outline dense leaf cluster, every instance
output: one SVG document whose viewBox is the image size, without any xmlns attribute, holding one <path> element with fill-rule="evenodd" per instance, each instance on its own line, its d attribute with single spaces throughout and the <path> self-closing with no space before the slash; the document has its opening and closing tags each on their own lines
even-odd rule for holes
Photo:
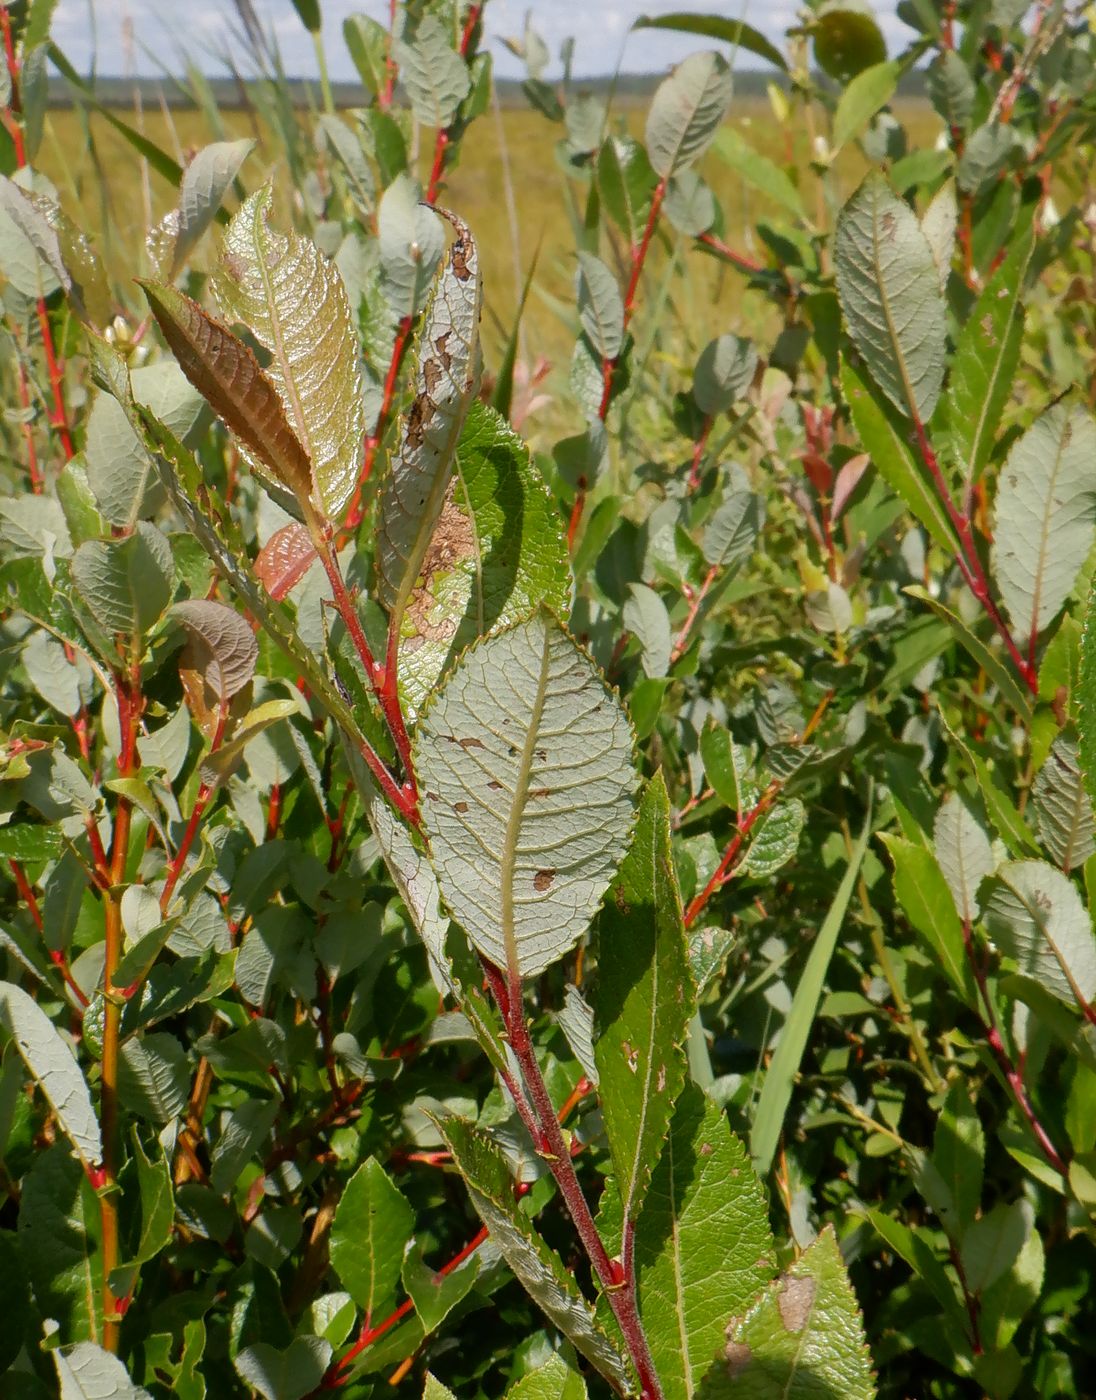
<svg viewBox="0 0 1096 1400">
<path fill-rule="evenodd" d="M 275 43 L 241 6 L 259 143 L 231 136 L 196 69 L 186 82 L 214 138 L 183 165 L 95 95 L 50 40 L 51 2 L 0 6 L 0 375 L 6 408 L 0 428 L 0 972 L 0 1393 L 14 1397 L 410 1395 L 529 1399 L 1085 1395 L 1096 1361 L 1092 1276 L 1096 1183 L 1096 647 L 1089 622 L 1096 529 L 1096 222 L 1088 188 L 1096 122 L 1096 40 L 1090 19 L 1049 0 L 903 0 L 910 44 L 893 58 L 870 11 L 834 0 L 808 8 L 782 51 L 745 22 L 684 13 L 643 21 L 708 43 L 664 78 L 638 125 L 601 95 L 545 78 L 551 57 L 532 20 L 514 41 L 573 220 L 572 301 L 561 304 L 530 270 L 514 324 L 484 345 L 486 231 L 446 208 L 445 186 L 492 99 L 481 3 L 405 0 L 390 30 L 363 14 L 343 26 L 362 105 L 337 111 L 326 75 L 322 6 L 295 3 L 320 57 L 319 110 L 294 110 Z M 48 61 L 174 192 L 171 211 L 148 232 L 137 287 L 106 268 L 110 204 L 98 242 L 68 219 L 44 148 Z M 772 68 L 771 113 L 790 135 L 778 160 L 733 122 L 732 63 L 741 49 Z M 547 377 L 522 359 L 529 293 L 541 293 L 574 341 L 570 365 Z M 898 81 L 923 64 L 939 140 L 912 145 Z M 746 225 L 716 198 L 716 171 L 730 170 L 755 203 Z M 690 289 L 716 259 L 722 295 L 699 314 Z"/>
</svg>

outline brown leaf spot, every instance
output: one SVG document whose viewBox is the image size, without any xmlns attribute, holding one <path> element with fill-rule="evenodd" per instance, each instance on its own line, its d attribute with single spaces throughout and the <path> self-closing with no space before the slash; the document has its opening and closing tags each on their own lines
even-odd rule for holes
<svg viewBox="0 0 1096 1400">
<path fill-rule="evenodd" d="M 463 237 L 458 237 L 452 246 L 451 257 L 453 273 L 456 278 L 463 282 L 471 279 L 472 273 L 468 266 L 469 250 Z"/>
<path fill-rule="evenodd" d="M 441 801 L 440 794 L 434 791 L 427 791 L 426 796 L 429 800 L 436 801 Z"/>
<path fill-rule="evenodd" d="M 465 750 L 474 749 L 486 749 L 484 744 L 478 737 L 469 737 L 457 741 L 460 747 Z"/>
<path fill-rule="evenodd" d="M 541 787 L 530 791 L 529 798 L 544 798 L 551 795 L 551 789 L 547 787 Z"/>
<path fill-rule="evenodd" d="M 406 434 L 406 439 L 409 445 L 414 448 L 422 447 L 425 437 L 425 429 L 434 415 L 436 410 L 433 402 L 425 392 L 419 394 L 414 401 L 408 415 Z"/>
<path fill-rule="evenodd" d="M 725 1350 L 725 1356 L 729 1377 L 733 1380 L 739 1378 L 752 1362 L 752 1352 L 749 1346 L 742 1343 L 728 1341 Z"/>
<path fill-rule="evenodd" d="M 490 790 L 497 791 L 502 790 L 502 784 L 496 780 L 490 780 L 487 785 Z"/>
<path fill-rule="evenodd" d="M 431 359 L 425 359 L 422 368 L 427 393 L 432 397 L 443 376 L 443 371 L 437 360 Z"/>
<path fill-rule="evenodd" d="M 551 868 L 546 868 L 538 871 L 533 880 L 534 889 L 538 892 L 544 892 L 550 888 L 554 880 L 556 873 L 555 869 Z"/>
<path fill-rule="evenodd" d="M 453 804 L 454 811 L 458 813 L 466 813 L 468 810 L 468 803 L 463 801 L 459 801 Z"/>
<path fill-rule="evenodd" d="M 713 1148 L 710 1143 L 705 1142 L 700 1145 L 699 1151 L 699 1155 L 704 1156 L 711 1155 Z"/>
<path fill-rule="evenodd" d="M 802 1331 L 808 1320 L 813 1307 L 816 1291 L 816 1281 L 810 1277 L 797 1277 L 785 1276 L 783 1289 L 777 1300 L 782 1320 L 787 1330 L 794 1333 Z"/>
<path fill-rule="evenodd" d="M 437 337 L 434 343 L 444 369 L 448 370 L 451 366 L 452 358 L 446 347 L 447 341 L 452 331 L 446 331 Z"/>
<path fill-rule="evenodd" d="M 618 910 L 621 914 L 626 916 L 630 914 L 631 908 L 626 898 L 622 889 L 618 886 L 614 891 L 614 901 Z"/>
<path fill-rule="evenodd" d="M 434 590 L 437 582 L 451 574 L 461 562 L 474 556 L 476 543 L 471 521 L 456 505 L 454 499 L 455 483 L 450 483 L 435 529 L 424 556 L 418 581 L 409 601 L 407 609 L 410 637 L 404 642 L 418 641 L 449 642 L 455 634 L 459 620 L 437 604 Z"/>
</svg>

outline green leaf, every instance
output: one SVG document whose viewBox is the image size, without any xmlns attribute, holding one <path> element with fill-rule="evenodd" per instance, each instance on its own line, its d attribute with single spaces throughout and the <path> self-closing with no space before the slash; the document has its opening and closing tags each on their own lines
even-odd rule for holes
<svg viewBox="0 0 1096 1400">
<path fill-rule="evenodd" d="M 941 294 L 946 294 L 952 263 L 954 258 L 958 220 L 958 209 L 954 180 L 947 180 L 933 197 L 920 221 L 922 230 L 929 244 L 939 274 Z"/>
<path fill-rule="evenodd" d="M 995 503 L 994 574 L 1001 597 L 1014 625 L 1018 644 L 1043 631 L 1065 603 L 1092 546 L 1096 511 L 1096 495 L 1090 466 L 1096 457 L 1096 420 L 1083 404 L 1065 399 L 1044 412 L 1012 448 L 999 478 Z"/>
<path fill-rule="evenodd" d="M 693 381 L 693 397 L 702 413 L 711 417 L 727 411 L 744 396 L 753 381 L 757 366 L 757 353 L 752 343 L 744 338 L 728 333 L 708 342 L 697 361 Z"/>
<path fill-rule="evenodd" d="M 15 1235 L 5 1230 L 0 1233 L 0 1306 L 5 1324 L 0 1334 L 0 1374 L 6 1372 L 22 1350 L 32 1312 L 31 1300 L 26 1278 L 19 1255 Z M 2 1156 L 4 1132 L 0 1129 L 0 1154 Z"/>
<path fill-rule="evenodd" d="M 690 1082 L 680 1094 L 666 1146 L 652 1178 L 636 1231 L 635 1254 L 640 1314 L 666 1400 L 689 1400 L 699 1389 L 724 1341 L 726 1326 L 773 1276 L 773 1248 L 763 1191 L 740 1142 L 731 1133 L 725 1113 Z"/>
<path fill-rule="evenodd" d="M 306 238 L 276 232 L 268 222 L 272 193 L 269 184 L 248 199 L 231 221 L 214 284 L 224 314 L 247 325 L 272 356 L 266 373 L 280 397 L 289 423 L 310 462 L 314 497 L 329 518 L 340 519 L 357 488 L 364 428 L 364 409 L 358 340 L 345 287 L 335 266 Z"/>
<path fill-rule="evenodd" d="M 96 1165 L 102 1158 L 102 1139 L 86 1082 L 70 1047 L 32 997 L 15 984 L 0 981 L 0 1023 L 11 1036 L 30 1074 L 49 1103 L 61 1127 L 84 1164 L 89 1167 Z"/>
<path fill-rule="evenodd" d="M 238 1352 L 234 1361 L 235 1369 L 243 1381 L 267 1400 L 298 1400 L 314 1392 L 322 1380 L 332 1356 L 331 1342 L 314 1336 L 296 1336 L 284 1350 L 265 1342 L 258 1342 Z"/>
<path fill-rule="evenodd" d="M 903 67 L 903 63 L 891 61 L 878 63 L 862 70 L 851 80 L 839 99 L 833 120 L 832 143 L 834 154 L 851 139 L 860 135 L 874 116 L 889 103 L 896 89 Z"/>
<path fill-rule="evenodd" d="M 934 106 L 947 126 L 962 131 L 966 128 L 973 110 L 976 96 L 976 87 L 970 68 L 959 52 L 951 47 L 939 52 L 928 72 L 927 89 Z"/>
<path fill-rule="evenodd" d="M 642 15 L 633 22 L 632 29 L 651 28 L 673 30 L 717 39 L 765 58 L 779 68 L 786 71 L 787 65 L 779 50 L 758 30 L 742 21 L 694 12 L 674 12 L 657 16 Z"/>
<path fill-rule="evenodd" d="M 393 47 L 400 71 L 400 78 L 410 100 L 416 121 L 425 126 L 441 131 L 453 122 L 460 105 L 470 90 L 470 77 L 466 63 L 454 49 L 450 40 L 451 32 L 436 15 L 426 13 L 418 23 L 412 43 L 397 40 Z"/>
<path fill-rule="evenodd" d="M 127 1232 L 128 1261 L 112 1273 L 110 1283 L 113 1292 L 120 1297 L 127 1296 L 132 1290 L 140 1267 L 155 1257 L 172 1239 L 174 1215 L 174 1201 L 169 1163 L 161 1150 L 153 1160 L 146 1157 L 138 1134 L 133 1132 L 132 1174 L 127 1168 L 123 1184 L 127 1198 L 136 1194 L 136 1202 L 127 1199 L 125 1215 L 129 1228 Z"/>
<path fill-rule="evenodd" d="M 445 670 L 471 643 L 493 629 L 518 621 L 541 603 L 563 616 L 568 612 L 573 588 L 569 559 L 558 512 L 530 456 L 528 448 L 499 415 L 478 400 L 472 401 L 461 433 L 453 477 L 402 620 L 399 671 L 402 693 L 413 714 L 434 689 Z"/>
<path fill-rule="evenodd" d="M 721 56 L 711 51 L 693 54 L 678 64 L 657 89 L 647 116 L 645 141 L 651 164 L 657 175 L 666 180 L 694 163 L 707 148 L 724 118 L 731 99 L 732 77 L 730 68 Z"/>
<path fill-rule="evenodd" d="M 416 367 L 414 400 L 400 427 L 400 444 L 382 488 L 378 513 L 376 563 L 379 595 L 393 626 L 400 627 L 438 522 L 452 475 L 461 430 L 479 379 L 479 319 L 482 294 L 478 253 L 468 228 L 454 219 L 455 236 L 424 313 Z"/>
<path fill-rule="evenodd" d="M 743 810 L 742 782 L 745 765 L 745 756 L 735 744 L 730 732 L 716 723 L 713 719 L 709 719 L 700 737 L 700 752 L 708 782 L 718 796 L 736 816 Z"/>
<path fill-rule="evenodd" d="M 1059 871 L 1042 861 L 1015 861 L 1000 867 L 990 884 L 984 912 L 984 924 L 999 949 L 1045 989 L 1067 1004 L 1090 1004 L 1096 994 L 1096 948 L 1091 921 L 1075 884 Z"/>
<path fill-rule="evenodd" d="M 444 251 L 443 229 L 433 211 L 422 203 L 420 187 L 404 172 L 392 179 L 381 199 L 378 210 L 379 248 L 386 295 L 394 311 L 402 317 L 413 316 L 418 312 L 433 281 Z"/>
<path fill-rule="evenodd" d="M 165 284 L 140 282 L 167 343 L 184 373 L 248 451 L 248 461 L 265 469 L 304 507 L 313 495 L 312 467 L 307 454 L 290 423 L 276 385 L 260 366 L 253 352 L 224 325 L 206 314 L 198 304 Z"/>
<path fill-rule="evenodd" d="M 1017 1201 L 1009 1204 L 1000 1203 L 971 1225 L 964 1235 L 960 1252 L 966 1282 L 972 1293 L 981 1293 L 1012 1267 L 1019 1254 L 1030 1228 L 1030 1218 L 1025 1219 L 1024 1202 Z"/>
<path fill-rule="evenodd" d="M 779 206 L 796 221 L 806 223 L 807 218 L 798 189 L 784 169 L 753 148 L 738 131 L 726 125 L 715 136 L 712 149 L 737 175 Z"/>
<path fill-rule="evenodd" d="M 931 416 L 942 385 L 945 363 L 946 319 L 936 263 L 930 245 L 913 212 L 890 188 L 882 174 L 870 173 L 839 214 L 834 242 L 834 259 L 837 289 L 846 326 L 871 376 L 900 412 L 925 424 Z"/>
<path fill-rule="evenodd" d="M 873 1400 L 875 1389 L 870 1353 L 865 1343 L 862 1322 L 832 1227 L 828 1225 L 800 1258 L 766 1292 L 741 1319 L 728 1326 L 726 1340 L 728 1383 L 724 1382 L 725 1394 L 743 1400 L 807 1400 L 828 1393 L 846 1400 Z"/>
<path fill-rule="evenodd" d="M 174 582 L 174 566 L 170 545 L 164 535 L 150 522 L 139 521 L 132 535 L 118 540 L 84 542 L 75 553 L 71 567 L 73 583 L 97 622 L 107 631 L 140 638 L 157 621 L 170 600 Z"/>
<path fill-rule="evenodd" d="M 20 822 L 0 826 L 0 859 L 14 859 L 24 863 L 50 859 L 60 853 L 62 841 L 61 833 L 57 826 Z"/>
<path fill-rule="evenodd" d="M 102 1332 L 102 1278 L 100 1206 L 83 1168 L 60 1142 L 36 1154 L 21 1184 L 18 1237 L 24 1275 L 30 1282 L 41 1315 L 56 1319 L 65 1338 L 95 1340 Z"/>
<path fill-rule="evenodd" d="M 634 1223 L 641 1210 L 652 1170 L 657 1162 L 685 1076 L 684 1040 L 694 1005 L 680 898 L 672 851 L 669 800 L 661 772 L 648 785 L 642 799 L 631 844 L 597 921 L 599 971 L 596 1001 L 598 1035 L 595 1044 L 600 1100 L 625 1221 Z"/>
<path fill-rule="evenodd" d="M 806 817 L 805 807 L 797 797 L 772 807 L 765 815 L 756 829 L 744 858 L 737 867 L 738 873 L 757 879 L 768 879 L 795 856 Z"/>
<path fill-rule="evenodd" d="M 1016 135 L 1011 124 L 994 119 L 983 124 L 974 131 L 966 142 L 957 167 L 956 177 L 960 190 L 973 197 L 985 190 L 1002 175 L 1016 145 Z"/>
<path fill-rule="evenodd" d="M 474 1255 L 458 1268 L 446 1274 L 436 1272 L 423 1262 L 421 1251 L 417 1245 L 412 1245 L 408 1250 L 402 1263 L 401 1280 L 427 1332 L 436 1330 L 452 1310 L 474 1288 L 479 1272 L 479 1258 Z"/>
<path fill-rule="evenodd" d="M 751 1154 L 756 1170 L 762 1175 L 767 1174 L 775 1154 L 795 1080 L 817 1011 L 829 966 L 860 871 L 871 830 L 871 808 L 870 801 L 863 829 L 850 855 L 841 881 L 813 943 L 762 1087 L 751 1128 Z"/>
<path fill-rule="evenodd" d="M 948 429 L 954 452 L 970 481 L 977 480 L 988 461 L 1012 387 L 1024 332 L 1023 296 L 1033 245 L 1030 237 L 1021 237 L 989 281 L 962 326 L 957 343 L 948 388 Z"/>
<path fill-rule="evenodd" d="M 925 1228 L 910 1228 L 886 1213 L 870 1209 L 865 1212 L 866 1217 L 889 1248 L 906 1262 L 918 1278 L 924 1282 L 943 1311 L 945 1317 L 963 1324 L 963 1316 L 959 1309 L 955 1286 L 937 1258 L 933 1245 L 929 1242 L 932 1237 Z"/>
<path fill-rule="evenodd" d="M 112 1400 L 152 1400 L 149 1392 L 133 1383 L 123 1363 L 119 1358 L 92 1342 L 85 1341 L 70 1347 L 55 1349 L 52 1354 L 60 1385 L 60 1400 L 102 1400 L 106 1396 Z"/>
<path fill-rule="evenodd" d="M 863 369 L 846 359 L 842 368 L 842 392 L 849 406 L 857 436 L 882 477 L 941 547 L 953 554 L 958 552 L 958 540 L 945 507 L 931 483 L 925 470 L 916 459 L 908 437 L 908 427 L 899 414 L 869 380 Z"/>
<path fill-rule="evenodd" d="M 955 637 L 997 688 L 1005 702 L 1020 715 L 1025 722 L 1030 722 L 1032 710 L 1032 696 L 1016 680 L 1009 666 L 1002 658 L 1000 651 L 988 645 L 956 614 L 920 586 L 910 585 L 903 591 L 925 604 L 947 624 Z"/>
<path fill-rule="evenodd" d="M 603 358 L 614 359 L 620 352 L 624 334 L 624 308 L 616 278 L 607 266 L 591 252 L 578 251 L 578 267 L 577 305 L 580 321 L 594 348 Z"/>
<path fill-rule="evenodd" d="M 894 864 L 894 881 L 895 895 L 909 921 L 926 942 L 942 972 L 968 1007 L 977 1007 L 978 999 L 973 976 L 966 955 L 961 924 L 947 883 L 931 852 L 923 846 L 885 833 L 881 837 Z"/>
<path fill-rule="evenodd" d="M 390 1299 L 399 1280 L 405 1247 L 412 1236 L 415 1221 L 414 1212 L 377 1161 L 371 1157 L 354 1174 L 344 1191 L 332 1223 L 330 1245 L 331 1264 L 343 1285 L 369 1319 L 376 1320 L 378 1307 Z"/>
<path fill-rule="evenodd" d="M 762 496 L 749 490 L 746 475 L 739 469 L 735 469 L 730 476 L 729 489 L 720 504 L 708 519 L 701 538 L 701 548 L 705 561 L 711 566 L 720 568 L 728 576 L 736 572 L 752 555 L 765 520 L 765 502 Z"/>
<path fill-rule="evenodd" d="M 582 1376 L 568 1366 L 559 1354 L 550 1354 L 544 1363 L 518 1380 L 506 1391 L 505 1400 L 586 1400 L 587 1394 L 586 1386 Z M 424 1400 L 429 1400 L 429 1396 L 424 1395 Z"/>
<path fill-rule="evenodd" d="M 947 1209 L 941 1213 L 941 1222 L 952 1238 L 960 1238 L 980 1209 L 984 1171 L 985 1137 L 976 1107 L 972 1102 L 968 1086 L 958 1077 L 951 1085 L 937 1120 L 931 1162 L 947 1192 Z"/>
<path fill-rule="evenodd" d="M 950 890 L 960 917 L 972 922 L 978 917 L 977 893 L 982 880 L 992 872 L 996 863 L 989 838 L 975 813 L 961 795 L 954 793 L 948 796 L 938 811 L 934 825 L 934 854 L 940 870 Z"/>
<path fill-rule="evenodd" d="M 810 26 L 816 62 L 827 75 L 841 82 L 847 82 L 865 69 L 886 60 L 886 45 L 881 29 L 868 9 L 831 3 L 824 7 Z"/>
<path fill-rule="evenodd" d="M 536 1231 L 530 1218 L 519 1208 L 513 1194 L 513 1182 L 500 1149 L 484 1130 L 456 1117 L 447 1117 L 437 1125 L 468 1187 L 474 1207 L 516 1278 L 550 1320 L 621 1394 L 632 1390 L 626 1362 L 595 1320 L 593 1308 L 581 1292 L 573 1276 Z"/>
<path fill-rule="evenodd" d="M 621 618 L 624 628 L 633 635 L 641 645 L 643 671 L 649 677 L 662 677 L 668 673 L 672 654 L 673 634 L 666 606 L 658 592 L 644 584 L 632 582 L 629 586 L 630 595 L 623 607 Z"/>
<path fill-rule="evenodd" d="M 1056 739 L 1033 784 L 1032 793 L 1042 844 L 1057 866 L 1068 873 L 1084 863 L 1096 850 L 1096 818 L 1080 772 L 1077 741 L 1071 732 L 1065 731 Z"/>
<path fill-rule="evenodd" d="M 350 193 L 362 214 L 369 215 L 373 212 L 375 201 L 375 183 L 372 171 L 359 140 L 336 114 L 321 113 L 317 119 L 330 147 L 340 164 L 346 177 Z"/>
<path fill-rule="evenodd" d="M 364 14 L 352 14 L 343 21 L 343 37 L 349 55 L 369 96 L 375 96 L 383 89 L 385 81 L 385 58 L 388 47 L 388 32 L 377 20 Z"/>
<path fill-rule="evenodd" d="M 255 144 L 249 137 L 233 141 L 215 142 L 199 150 L 184 170 L 180 186 L 176 234 L 170 260 L 162 274 L 166 280 L 173 280 L 198 242 L 215 218 L 225 196 Z"/>
<path fill-rule="evenodd" d="M 482 955 L 522 978 L 536 976 L 573 947 L 584 932 L 626 848 L 636 783 L 628 721 L 614 693 L 555 619 L 540 611 L 530 619 L 476 644 L 467 652 L 422 717 L 415 735 L 415 767 L 420 779 L 431 860 L 447 905 Z"/>
<path fill-rule="evenodd" d="M 598 154 L 597 181 L 603 204 L 626 238 L 631 248 L 639 244 L 649 214 L 651 201 L 657 179 L 643 146 L 629 136 L 608 136 Z"/>
<path fill-rule="evenodd" d="M 423 1400 L 457 1400 L 451 1391 L 427 1371 L 425 1378 L 423 1394 Z"/>
</svg>

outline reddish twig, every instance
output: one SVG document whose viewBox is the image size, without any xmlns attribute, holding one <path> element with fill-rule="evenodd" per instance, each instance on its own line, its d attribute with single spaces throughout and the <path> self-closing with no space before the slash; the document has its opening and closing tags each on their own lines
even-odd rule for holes
<svg viewBox="0 0 1096 1400">
<path fill-rule="evenodd" d="M 373 472 L 376 455 L 386 431 L 399 373 L 403 358 L 409 343 L 414 322 L 413 317 L 403 317 L 398 326 L 382 391 L 382 400 L 373 432 L 367 436 L 364 447 L 363 462 L 356 493 L 344 525 L 344 531 L 351 531 L 357 528 L 363 517 L 363 491 Z"/>
<path fill-rule="evenodd" d="M 714 422 L 714 415 L 706 414 L 703 424 L 695 445 L 689 476 L 687 480 L 687 488 L 691 493 L 699 485 L 704 454 Z"/>
<path fill-rule="evenodd" d="M 699 589 L 694 590 L 690 603 L 689 611 L 674 643 L 671 653 L 671 665 L 681 658 L 687 648 L 690 634 L 701 606 L 719 570 L 718 565 L 712 564 L 709 569 Z"/>
<path fill-rule="evenodd" d="M 764 270 L 763 264 L 732 249 L 724 242 L 709 231 L 698 236 L 698 242 L 741 271 L 750 274 L 758 273 Z"/>
</svg>

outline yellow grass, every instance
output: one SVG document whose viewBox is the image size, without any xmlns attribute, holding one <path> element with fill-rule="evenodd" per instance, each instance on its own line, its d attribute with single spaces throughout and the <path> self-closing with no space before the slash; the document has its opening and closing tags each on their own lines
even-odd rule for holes
<svg viewBox="0 0 1096 1400">
<path fill-rule="evenodd" d="M 458 166 L 451 173 L 442 199 L 467 220 L 481 245 L 486 287 L 485 341 L 495 357 L 512 324 L 521 280 L 539 246 L 536 285 L 526 313 L 523 349 L 532 359 L 541 353 L 563 368 L 575 338 L 557 303 L 573 306 L 574 241 L 568 206 L 581 216 L 586 186 L 565 173 L 554 149 L 564 130 L 530 110 L 506 110 L 481 117 L 466 136 Z M 87 123 L 74 111 L 52 111 L 38 163 L 57 185 L 64 208 L 94 237 L 125 300 L 135 310 L 141 303 L 125 284 L 144 271 L 144 231 L 174 203 L 172 187 L 148 166 L 102 116 L 92 114 Z M 670 304 L 687 326 L 696 325 L 699 340 L 727 330 L 748 330 L 763 308 L 759 299 L 742 297 L 744 279 L 667 229 L 671 249 L 677 244 L 689 274 L 672 282 Z M 737 99 L 728 118 L 756 149 L 796 172 L 806 206 L 814 218 L 831 218 L 820 183 L 809 167 L 809 133 L 801 116 L 782 126 L 765 99 Z M 711 153 L 701 167 L 723 208 L 728 244 L 749 256 L 765 257 L 753 231 L 757 221 L 777 213 Z M 180 161 L 215 137 L 198 111 L 129 110 L 119 114 Z M 260 144 L 244 168 L 244 184 L 251 187 L 273 173 L 284 212 L 288 189 L 278 141 L 249 113 L 225 112 L 226 135 L 257 135 Z M 927 102 L 900 103 L 898 114 L 908 127 L 911 148 L 933 142 L 939 125 Z M 863 163 L 852 153 L 842 156 L 834 172 L 829 208 L 835 208 L 859 179 Z M 656 246 L 647 275 L 646 295 L 657 294 L 666 253 Z M 433 132 L 418 132 L 417 168 L 424 178 L 432 152 Z M 643 110 L 625 110 L 615 119 L 637 135 L 642 132 Z M 623 269 L 624 247 L 606 240 L 601 255 Z M 298 119 L 308 128 L 309 114 L 301 111 Z"/>
</svg>

